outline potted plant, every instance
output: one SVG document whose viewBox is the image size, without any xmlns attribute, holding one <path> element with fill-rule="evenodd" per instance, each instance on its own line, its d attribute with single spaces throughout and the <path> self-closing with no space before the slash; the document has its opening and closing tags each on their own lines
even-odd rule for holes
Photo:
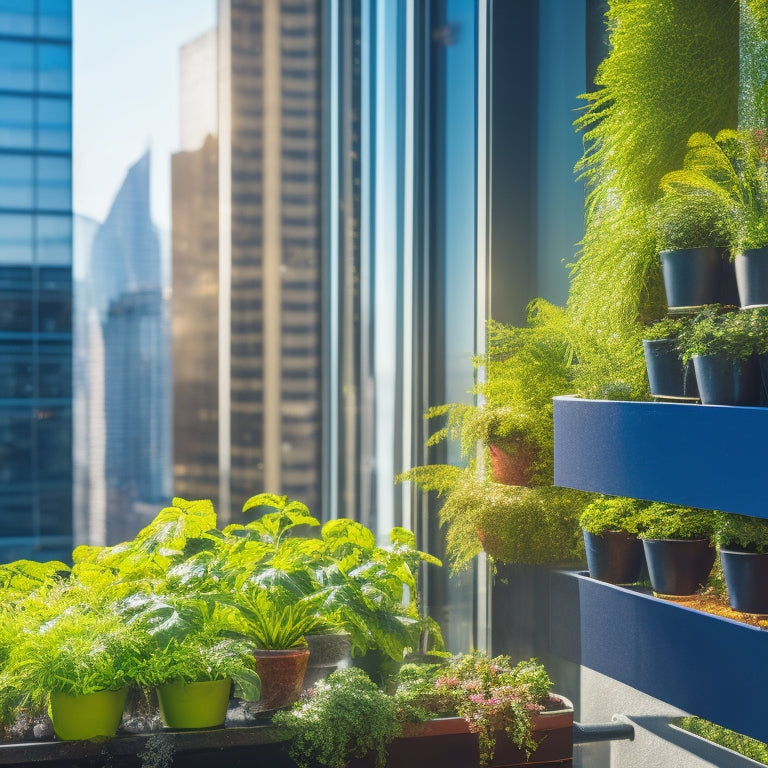
<svg viewBox="0 0 768 768">
<path fill-rule="evenodd" d="M 733 264 L 730 258 L 727 220 L 717 198 L 699 194 L 691 188 L 667 188 L 654 207 L 654 220 L 665 291 L 670 311 L 683 311 L 711 304 L 738 304 L 738 295 Z"/>
<path fill-rule="evenodd" d="M 715 550 L 712 539 L 718 526 L 718 512 L 659 502 L 654 502 L 645 508 L 642 514 L 639 536 L 642 540 L 652 588 L 655 593 L 680 596 L 694 594 L 707 580 L 715 560 Z"/>
<path fill-rule="evenodd" d="M 679 339 L 690 319 L 683 317 L 667 317 L 651 325 L 644 327 L 642 341 L 649 384 L 651 394 L 658 399 L 697 401 L 699 396 L 693 365 L 689 360 L 684 366 L 682 360 Z"/>
<path fill-rule="evenodd" d="M 757 344 L 754 322 L 750 321 L 750 315 L 737 311 L 719 312 L 717 308 L 709 308 L 698 315 L 680 337 L 683 363 L 693 360 L 698 390 L 703 404 L 738 405 L 761 405 L 761 387 L 758 361 L 756 356 Z"/>
<path fill-rule="evenodd" d="M 243 636 L 230 636 L 231 618 L 219 608 L 223 595 L 196 593 L 145 594 L 139 592 L 124 599 L 119 606 L 129 625 L 142 629 L 149 638 L 144 656 L 135 674 L 136 681 L 141 687 L 157 689 L 161 717 L 167 727 L 184 729 L 214 727 L 223 724 L 232 687 L 237 697 L 250 701 L 259 699 L 260 681 L 256 668 L 254 644 Z"/>
<path fill-rule="evenodd" d="M 135 680 L 141 660 L 141 642 L 137 640 L 137 633 L 129 627 L 116 612 L 107 610 L 96 611 L 86 606 L 68 605 L 57 617 L 41 622 L 41 615 L 24 617 L 25 630 L 17 634 L 0 676 L 3 704 L 0 708 L 6 711 L 6 716 L 20 709 L 27 709 L 34 713 L 49 712 L 56 735 L 63 741 L 112 737 L 119 726 L 129 685 Z M 32 609 L 31 601 L 25 608 Z"/>
<path fill-rule="evenodd" d="M 386 764 L 386 748 L 401 731 L 395 699 L 385 693 L 361 670 L 353 667 L 335 672 L 315 686 L 310 695 L 295 703 L 290 710 L 277 712 L 272 719 L 275 724 L 286 729 L 290 737 L 289 754 L 299 767 L 326 766 L 330 768 L 346 768 L 354 758 L 371 757 L 373 766 L 381 768 Z"/>
<path fill-rule="evenodd" d="M 768 614 L 768 520 L 735 514 L 723 514 L 716 535 L 716 540 L 719 546 L 721 564 L 727 587 L 729 603 L 736 610 L 749 613 Z"/>
<path fill-rule="evenodd" d="M 642 523 L 642 512 L 649 502 L 623 497 L 615 497 L 603 496 L 592 502 L 584 508 L 579 520 L 583 532 L 587 562 L 590 574 L 595 579 L 618 584 L 635 582 L 639 579 L 644 561 L 642 544 L 638 537 Z"/>
<path fill-rule="evenodd" d="M 705 133 L 695 133 L 690 137 L 683 169 L 668 173 L 661 180 L 662 189 L 670 193 L 696 196 L 704 205 L 719 205 L 735 261 L 736 278 L 741 307 L 768 306 L 768 167 L 762 150 L 753 134 L 745 131 L 722 130 L 713 138 Z"/>
</svg>

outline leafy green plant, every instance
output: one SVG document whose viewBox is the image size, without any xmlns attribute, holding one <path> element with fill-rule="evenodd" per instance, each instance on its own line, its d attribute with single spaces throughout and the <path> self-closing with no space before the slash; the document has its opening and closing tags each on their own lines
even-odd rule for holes
<svg viewBox="0 0 768 768">
<path fill-rule="evenodd" d="M 538 746 L 532 734 L 531 714 L 541 710 L 550 697 L 552 683 L 544 667 L 534 658 L 513 666 L 508 656 L 490 657 L 478 650 L 467 654 L 454 657 L 442 665 L 405 665 L 399 675 L 395 696 L 402 718 L 418 721 L 447 714 L 456 714 L 466 721 L 471 732 L 479 734 L 480 766 L 489 765 L 495 753 L 497 731 L 504 730 L 512 741 L 530 757 Z"/>
<path fill-rule="evenodd" d="M 657 321 L 644 327 L 642 331 L 642 339 L 647 340 L 676 339 L 685 334 L 692 322 L 692 318 L 685 316 L 667 316 Z"/>
<path fill-rule="evenodd" d="M 689 139 L 682 169 L 669 172 L 660 180 L 662 190 L 678 199 L 682 196 L 691 198 L 692 204 L 698 204 L 704 209 L 717 209 L 722 223 L 721 228 L 730 248 L 735 251 L 758 248 L 768 245 L 768 167 L 762 152 L 753 134 L 726 129 L 718 132 L 714 139 L 704 132 L 694 133 Z"/>
<path fill-rule="evenodd" d="M 716 531 L 715 540 L 722 548 L 739 550 L 749 552 L 764 553 L 768 552 L 768 520 L 735 514 L 723 514 L 720 519 L 720 524 Z"/>
<path fill-rule="evenodd" d="M 722 207 L 714 197 L 698 195 L 682 189 L 667 189 L 656 204 L 653 222 L 656 233 L 658 251 L 713 247 L 729 247 L 732 241 L 732 232 Z"/>
<path fill-rule="evenodd" d="M 698 0 L 634 0 L 610 3 L 606 17 L 611 51 L 598 68 L 594 91 L 585 96 L 587 108 L 575 123 L 584 133 L 585 153 L 577 168 L 587 183 L 586 228 L 579 259 L 573 266 L 567 312 L 580 341 L 574 391 L 586 393 L 600 392 L 603 382 L 624 382 L 633 400 L 648 395 L 640 336 L 641 325 L 662 316 L 666 310 L 654 221 L 661 177 L 682 164 L 686 140 L 695 131 L 713 132 L 736 125 L 738 81 L 738 5 L 734 3 L 708 3 L 704 13 Z"/>
<path fill-rule="evenodd" d="M 759 763 L 768 765 L 768 745 L 759 741 L 697 717 L 684 717 L 674 721 L 678 726 L 711 742 L 742 755 Z"/>
<path fill-rule="evenodd" d="M 636 536 L 640 531 L 643 521 L 643 512 L 648 505 L 647 501 L 624 497 L 603 496 L 596 499 L 586 506 L 579 519 L 581 528 L 595 535 L 601 535 L 607 531 L 616 531 L 620 530 Z"/>
<path fill-rule="evenodd" d="M 714 511 L 695 508 L 659 502 L 654 502 L 646 507 L 642 514 L 639 536 L 646 539 L 689 539 L 712 538 L 719 526 L 719 513 Z"/>
<path fill-rule="evenodd" d="M 372 753 L 376 767 L 383 768 L 386 760 L 386 746 L 401 733 L 395 700 L 381 691 L 361 669 L 349 668 L 332 673 L 326 680 L 318 682 L 310 696 L 297 701 L 289 711 L 276 712 L 272 722 L 286 729 L 290 737 L 289 754 L 300 768 L 309 768 L 316 765 L 332 768 L 343 768 L 354 758 Z"/>
<path fill-rule="evenodd" d="M 748 358 L 758 350 L 758 344 L 764 344 L 760 331 L 760 322 L 754 314 L 744 311 L 729 311 L 718 313 L 717 308 L 707 308 L 696 316 L 695 320 L 680 333 L 679 340 L 683 363 L 688 362 L 692 357 L 717 354 L 725 354 L 729 359 L 742 360 Z"/>
</svg>

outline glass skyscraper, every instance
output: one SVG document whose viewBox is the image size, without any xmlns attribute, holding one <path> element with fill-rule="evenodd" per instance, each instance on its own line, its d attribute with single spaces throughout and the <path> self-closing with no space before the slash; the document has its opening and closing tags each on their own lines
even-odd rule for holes
<svg viewBox="0 0 768 768">
<path fill-rule="evenodd" d="M 71 93 L 72 71 L 71 0 L 0 0 L 0 560 L 5 561 L 25 557 L 37 559 L 68 558 L 72 544 L 72 147 Z"/>
</svg>

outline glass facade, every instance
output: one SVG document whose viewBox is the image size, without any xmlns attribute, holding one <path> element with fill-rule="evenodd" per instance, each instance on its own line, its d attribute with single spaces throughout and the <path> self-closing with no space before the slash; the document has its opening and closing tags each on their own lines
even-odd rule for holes
<svg viewBox="0 0 768 768">
<path fill-rule="evenodd" d="M 72 106 L 71 3 L 67 0 L 3 0 L 0 4 L 0 371 L 0 492 L 0 558 L 68 559 L 72 546 Z"/>
</svg>

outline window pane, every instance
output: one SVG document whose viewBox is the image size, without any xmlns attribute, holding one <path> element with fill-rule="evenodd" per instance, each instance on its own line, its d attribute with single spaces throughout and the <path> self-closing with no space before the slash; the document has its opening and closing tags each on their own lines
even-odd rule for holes
<svg viewBox="0 0 768 768">
<path fill-rule="evenodd" d="M 28 398 L 33 396 L 33 351 L 32 344 L 27 341 L 2 341 L 0 345 L 0 398 Z"/>
<path fill-rule="evenodd" d="M 33 160 L 32 156 L 1 155 L 0 160 L 0 208 L 21 209 L 29 209 L 33 207 Z"/>
<path fill-rule="evenodd" d="M 37 118 L 38 122 L 37 147 L 41 149 L 67 151 L 71 151 L 71 103 L 69 99 L 39 98 L 37 106 L 38 113 Z"/>
<path fill-rule="evenodd" d="M 71 161 L 69 157 L 39 157 L 37 161 L 37 208 L 53 210 L 71 210 Z"/>
<path fill-rule="evenodd" d="M 72 351 L 70 342 L 41 342 L 39 346 L 39 397 L 44 398 L 71 397 L 72 393 Z"/>
<path fill-rule="evenodd" d="M 31 267 L 0 266 L 0 331 L 32 332 L 33 283 Z"/>
<path fill-rule="evenodd" d="M 32 264 L 32 245 L 33 241 L 32 222 L 32 216 L 19 214 L 0 214 L 0 263 L 11 264 Z"/>
<path fill-rule="evenodd" d="M 40 36 L 47 37 L 71 39 L 71 23 L 72 5 L 71 0 L 39 0 L 39 13 L 38 32 Z"/>
<path fill-rule="evenodd" d="M 26 35 L 30 36 L 34 34 L 34 28 L 35 0 L 0 0 L 0 33 L 18 35 Z"/>
<path fill-rule="evenodd" d="M 29 149 L 33 148 L 34 140 L 33 124 L 34 120 L 33 109 L 33 101 L 32 97 L 14 96 L 0 96 L 0 148 Z"/>
<path fill-rule="evenodd" d="M 41 483 L 53 481 L 71 480 L 72 466 L 72 438 L 71 434 L 72 422 L 71 408 L 39 408 L 36 412 L 38 466 L 37 470 L 38 478 Z"/>
<path fill-rule="evenodd" d="M 0 45 L 0 89 L 14 91 L 32 91 L 34 87 L 34 47 L 33 43 L 4 41 Z"/>
<path fill-rule="evenodd" d="M 29 483 L 34 480 L 32 441 L 32 423 L 29 408 L 13 408 L 0 411 L 0 483 L 6 484 Z M 5 525 L 7 516 L 3 509 L 3 520 Z M 28 510 L 25 516 L 30 517 Z"/>
<path fill-rule="evenodd" d="M 38 48 L 38 90 L 43 92 L 62 93 L 69 93 L 71 89 L 71 49 L 69 45 L 40 44 Z"/>
<path fill-rule="evenodd" d="M 37 263 L 51 265 L 71 265 L 72 253 L 72 218 L 68 215 L 61 216 L 37 216 Z"/>
<path fill-rule="evenodd" d="M 48 333 L 53 332 L 59 333 L 71 331 L 72 295 L 72 287 L 71 268 L 41 267 L 39 271 L 39 331 Z"/>
</svg>

